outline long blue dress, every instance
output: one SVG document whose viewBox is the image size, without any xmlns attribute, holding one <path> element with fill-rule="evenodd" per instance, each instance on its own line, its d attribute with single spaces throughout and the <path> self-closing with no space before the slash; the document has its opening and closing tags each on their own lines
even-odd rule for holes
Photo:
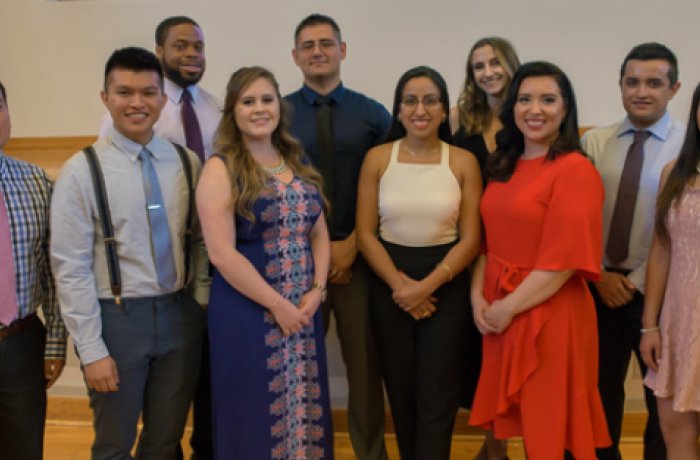
<svg viewBox="0 0 700 460">
<path fill-rule="evenodd" d="M 215 454 L 216 460 L 315 459 L 333 459 L 333 438 L 322 322 L 319 309 L 312 324 L 301 332 L 285 338 L 268 310 L 231 287 L 216 270 L 213 279 L 208 314 L 211 355 L 213 423 Z M 289 185 L 270 178 L 268 188 L 254 204 L 255 223 L 236 215 L 236 248 L 248 259 L 271 286 L 296 305 L 313 283 L 314 265 L 308 235 L 323 209 L 317 188 L 295 177 Z"/>
</svg>

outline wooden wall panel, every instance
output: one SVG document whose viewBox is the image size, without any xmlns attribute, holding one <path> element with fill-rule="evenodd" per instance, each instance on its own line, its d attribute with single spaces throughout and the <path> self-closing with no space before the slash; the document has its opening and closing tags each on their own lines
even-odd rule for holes
<svg viewBox="0 0 700 460">
<path fill-rule="evenodd" d="M 19 159 L 35 164 L 45 169 L 52 179 L 56 179 L 65 161 L 69 158 L 76 152 L 89 145 L 95 142 L 97 136 L 79 136 L 75 137 L 13 138 L 9 141 L 4 150 L 7 154 Z"/>
</svg>

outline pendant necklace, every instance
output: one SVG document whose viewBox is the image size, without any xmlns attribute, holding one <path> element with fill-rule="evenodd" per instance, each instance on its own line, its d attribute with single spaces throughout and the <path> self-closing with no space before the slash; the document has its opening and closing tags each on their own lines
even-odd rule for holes
<svg viewBox="0 0 700 460">
<path fill-rule="evenodd" d="M 408 153 L 412 156 L 415 157 L 419 156 L 419 154 L 408 147 L 405 142 L 402 142 L 402 146 L 406 151 Z M 439 144 L 439 145 L 425 152 L 424 156 L 428 156 L 434 153 L 439 149 L 441 144 Z"/>
</svg>

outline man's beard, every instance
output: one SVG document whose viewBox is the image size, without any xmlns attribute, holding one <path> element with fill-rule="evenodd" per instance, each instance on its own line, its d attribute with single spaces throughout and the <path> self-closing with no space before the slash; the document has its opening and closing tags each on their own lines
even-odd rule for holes
<svg viewBox="0 0 700 460">
<path fill-rule="evenodd" d="M 164 71 L 167 78 L 179 86 L 185 88 L 191 85 L 197 84 L 201 79 L 203 75 L 203 71 L 199 73 L 196 77 L 187 77 L 183 76 L 178 68 L 171 67 L 164 62 L 161 62 Z"/>
</svg>

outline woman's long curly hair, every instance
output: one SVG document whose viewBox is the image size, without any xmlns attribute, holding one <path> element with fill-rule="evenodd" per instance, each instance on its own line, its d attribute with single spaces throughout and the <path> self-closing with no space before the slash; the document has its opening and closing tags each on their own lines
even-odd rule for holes
<svg viewBox="0 0 700 460">
<path fill-rule="evenodd" d="M 255 66 L 240 68 L 232 74 L 228 82 L 222 117 L 218 127 L 215 143 L 215 151 L 224 157 L 232 189 L 233 200 L 236 204 L 235 212 L 253 222 L 255 218 L 252 210 L 254 202 L 260 197 L 261 193 L 269 184 L 269 176 L 254 159 L 245 142 L 241 131 L 236 123 L 235 114 L 236 105 L 243 92 L 255 81 L 261 78 L 266 79 L 274 87 L 280 108 L 280 122 L 272 134 L 272 144 L 295 175 L 306 182 L 315 185 L 321 194 L 321 176 L 307 161 L 301 144 L 289 134 L 288 109 L 285 102 L 281 97 L 278 84 L 273 74 L 265 68 Z"/>
<path fill-rule="evenodd" d="M 492 116 L 486 93 L 477 86 L 472 65 L 472 59 L 476 49 L 490 45 L 494 52 L 507 76 L 508 80 L 501 95 L 503 101 L 507 92 L 507 88 L 515 72 L 520 65 L 519 59 L 512 45 L 506 39 L 498 37 L 486 37 L 477 41 L 470 50 L 465 64 L 465 80 L 462 91 L 458 98 L 457 105 L 460 125 L 464 127 L 467 135 L 482 134 L 488 127 Z"/>
</svg>

